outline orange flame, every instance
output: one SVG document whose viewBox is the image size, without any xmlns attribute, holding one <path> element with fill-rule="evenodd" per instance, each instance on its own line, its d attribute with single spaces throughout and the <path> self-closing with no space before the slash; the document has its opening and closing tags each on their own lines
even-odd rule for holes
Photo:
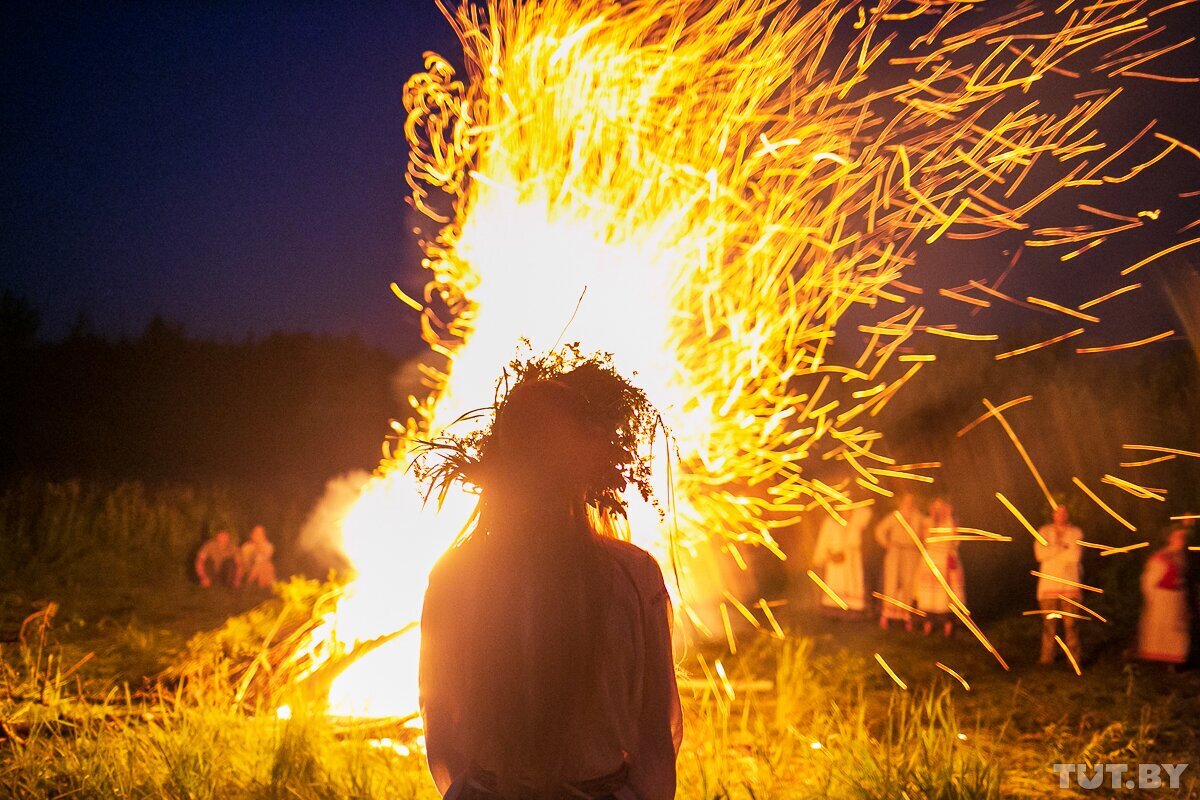
<svg viewBox="0 0 1200 800">
<path fill-rule="evenodd" d="M 464 46 L 467 81 L 435 54 L 405 88 L 412 201 L 440 227 L 424 242 L 430 279 L 421 300 L 395 290 L 419 315 L 431 356 L 423 368 L 428 395 L 410 398 L 416 415 L 341 527 L 358 577 L 313 646 L 346 650 L 417 621 L 427 573 L 469 516 L 470 495 L 450 497 L 441 512 L 422 506 L 406 467 L 413 438 L 437 434 L 466 412 L 491 404 L 498 374 L 523 339 L 538 353 L 565 341 L 610 353 L 658 405 L 677 442 L 681 468 L 660 476 L 661 496 L 675 499 L 683 599 L 733 597 L 717 564 L 699 558 L 714 539 L 737 561 L 740 542 L 780 551 L 771 533 L 817 507 L 835 515 L 854 500 L 812 476 L 813 463 L 835 460 L 856 471 L 858 487 L 889 497 L 888 481 L 931 479 L 864 463 L 891 464 L 870 421 L 931 357 L 898 351 L 918 334 L 989 341 L 997 337 L 918 323 L 924 311 L 907 300 L 921 291 L 901 280 L 921 243 L 1027 230 L 1026 215 L 1058 191 L 1127 179 L 1150 164 L 1110 170 L 1127 146 L 1105 156 L 1088 125 L 1120 92 L 1088 93 L 1065 113 L 1046 108 L 1027 90 L 1044 80 L 1079 74 L 1067 67 L 1102 45 L 1146 39 L 1142 2 L 1123 0 L 1086 5 L 1055 17 L 1049 34 L 1040 13 L 1003 14 L 962 32 L 958 19 L 980 13 L 976 0 L 917 5 L 910 13 L 891 0 L 870 7 L 830 0 L 800 6 L 762 0 L 636 0 L 614 5 L 578 0 L 491 0 L 485 9 L 466 3 L 450 16 Z M 401 716 L 414 711 L 417 634 L 408 633 L 362 657 L 335 683 L 330 699 L 333 712 Z M 839 324 L 852 309 L 876 315 L 867 348 L 847 363 L 833 346 Z M 668 560 L 653 510 L 636 505 L 630 524 L 643 543 Z M 929 30 L 901 51 L 897 26 L 916 15 L 930 18 Z M 685 608 L 699 630 L 723 627 L 734 646 L 727 603 L 720 603 L 720 626 Z M 1065 235 L 1046 228 L 1049 247 L 1115 232 Z M 884 62 L 898 76 L 881 85 L 870 71 Z M 1000 412 L 1013 403 L 988 408 L 1023 452 Z M 964 609 L 954 610 L 994 654 Z M 1065 306 L 1049 304 L 1062 313 L 1094 319 Z"/>
</svg>

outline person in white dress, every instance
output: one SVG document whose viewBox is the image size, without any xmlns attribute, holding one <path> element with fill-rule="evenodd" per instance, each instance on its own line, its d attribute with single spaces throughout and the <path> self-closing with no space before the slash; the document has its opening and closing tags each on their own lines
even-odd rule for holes
<svg viewBox="0 0 1200 800">
<path fill-rule="evenodd" d="M 844 601 L 849 611 L 861 613 L 866 607 L 862 550 L 864 534 L 870 521 L 872 512 L 870 506 L 860 506 L 843 515 L 844 523 L 829 515 L 821 524 L 812 560 L 814 568 L 833 592 Z M 823 591 L 819 602 L 827 609 L 841 609 L 840 605 Z"/>
<path fill-rule="evenodd" d="M 1173 526 L 1168 531 L 1166 544 L 1147 559 L 1140 581 L 1143 602 L 1138 631 L 1138 659 L 1159 662 L 1175 667 L 1186 661 L 1190 642 L 1189 628 L 1190 618 L 1187 600 L 1187 565 L 1186 560 L 1187 530 L 1182 526 Z"/>
<path fill-rule="evenodd" d="M 959 555 L 959 543 L 952 538 L 957 534 L 957 525 L 951 504 L 945 497 L 940 496 L 931 501 L 924 545 L 930 559 L 953 594 L 952 598 L 927 564 L 923 563 L 919 568 L 916 584 L 918 608 L 926 614 L 923 630 L 926 636 L 931 633 L 935 623 L 940 623 L 943 635 L 949 638 L 953 631 L 953 619 L 951 605 L 955 597 L 962 604 L 966 604 L 965 575 Z"/>
<path fill-rule="evenodd" d="M 1068 508 L 1060 503 L 1052 511 L 1052 522 L 1040 528 L 1039 533 L 1047 544 L 1035 540 L 1034 549 L 1040 572 L 1037 588 L 1037 598 L 1044 619 L 1039 663 L 1044 665 L 1053 664 L 1059 650 L 1055 638 L 1060 620 L 1064 633 L 1065 643 L 1075 658 L 1079 659 L 1080 641 L 1077 622 L 1078 608 L 1068 600 L 1081 601 L 1083 591 L 1072 584 L 1081 582 L 1082 531 L 1070 522 Z"/>
<path fill-rule="evenodd" d="M 919 549 L 903 526 L 894 515 L 888 515 L 875 527 L 875 539 L 885 552 L 883 567 L 883 594 L 887 597 L 910 606 L 916 602 L 916 579 L 922 564 Z M 925 538 L 926 519 L 917 506 L 915 496 L 910 492 L 904 492 L 898 497 L 897 511 L 920 538 Z M 902 621 L 906 631 L 912 631 L 912 613 L 884 599 L 881 606 L 880 627 L 887 629 L 891 621 Z"/>
</svg>

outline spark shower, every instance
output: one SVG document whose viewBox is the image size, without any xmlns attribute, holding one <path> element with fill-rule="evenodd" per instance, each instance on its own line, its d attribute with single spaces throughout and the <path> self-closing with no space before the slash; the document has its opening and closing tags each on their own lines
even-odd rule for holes
<svg viewBox="0 0 1200 800">
<path fill-rule="evenodd" d="M 1192 169 L 1200 153 L 1150 124 L 1135 135 L 1113 133 L 1123 94 L 1140 81 L 1193 81 L 1154 72 L 1154 60 L 1191 42 L 1168 25 L 1175 2 L 882 2 L 738 0 L 493 1 L 448 12 L 464 49 L 466 75 L 434 53 L 405 86 L 411 201 L 427 216 L 424 296 L 399 295 L 420 317 L 429 354 L 422 367 L 427 394 L 410 398 L 414 414 L 341 524 L 342 541 L 358 575 L 310 645 L 318 660 L 408 628 L 417 620 L 428 571 L 468 518 L 471 496 L 450 497 L 441 511 L 424 505 L 408 466 L 415 440 L 436 435 L 465 412 L 490 404 L 498 377 L 523 339 L 538 353 L 567 340 L 610 354 L 660 408 L 678 446 L 679 467 L 671 472 L 676 546 L 668 552 L 657 513 L 632 507 L 634 539 L 679 568 L 678 599 L 694 631 L 732 638 L 731 615 L 779 632 L 770 606 L 739 594 L 704 554 L 718 548 L 732 564 L 745 565 L 748 547 L 784 554 L 772 533 L 807 513 L 841 514 L 930 477 L 937 463 L 899 464 L 890 454 L 878 414 L 918 371 L 939 368 L 923 347 L 935 337 L 990 342 L 985 316 L 971 318 L 972 329 L 930 322 L 923 304 L 922 252 L 941 238 L 985 249 L 1002 236 L 1018 236 L 1026 248 L 1054 248 L 1063 261 L 1090 258 L 1114 236 L 1156 223 L 1153 197 L 1137 215 L 1087 205 L 1090 188 L 1127 181 L 1157 164 Z M 416 710 L 417 630 L 408 630 L 356 660 L 330 690 L 331 714 L 404 717 Z M 962 274 L 939 294 L 977 309 L 1010 299 L 1044 307 L 1072 323 L 1070 332 L 996 357 L 1013 357 L 1102 328 L 1103 302 L 1139 287 L 1125 276 L 1189 241 L 1181 237 L 1138 263 L 1096 267 L 1106 294 L 1078 309 L 1047 298 L 1009 298 L 994 275 Z M 1034 226 L 1029 219 L 1052 198 L 1072 197 L 1073 213 L 1060 224 Z M 839 462 L 845 481 L 820 480 L 813 466 Z M 957 613 L 989 648 L 964 605 Z"/>
</svg>

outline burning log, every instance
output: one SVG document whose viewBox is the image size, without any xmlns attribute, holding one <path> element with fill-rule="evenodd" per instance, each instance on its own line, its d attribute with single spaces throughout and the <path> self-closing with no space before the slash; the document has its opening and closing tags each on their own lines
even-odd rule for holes
<svg viewBox="0 0 1200 800">
<path fill-rule="evenodd" d="M 296 687 L 301 694 L 316 698 L 326 698 L 333 683 L 339 677 L 356 661 L 367 656 L 381 647 L 414 630 L 417 626 L 415 622 L 406 625 L 396 631 L 357 644 L 349 651 L 335 654 L 300 680 Z M 380 723 L 385 727 L 394 724 L 401 724 L 414 718 L 417 714 L 413 713 L 397 718 L 389 718 L 390 722 Z"/>
</svg>

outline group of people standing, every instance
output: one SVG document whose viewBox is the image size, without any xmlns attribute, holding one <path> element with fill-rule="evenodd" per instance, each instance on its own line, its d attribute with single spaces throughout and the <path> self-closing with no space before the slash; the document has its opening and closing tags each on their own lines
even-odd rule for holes
<svg viewBox="0 0 1200 800">
<path fill-rule="evenodd" d="M 1200 645 L 1200 637 L 1192 636 L 1200 609 L 1200 598 L 1194 577 L 1188 581 L 1188 543 L 1193 531 L 1185 521 L 1174 521 L 1164 529 L 1161 545 L 1145 561 L 1139 583 L 1141 604 L 1136 643 L 1128 654 L 1141 661 L 1162 663 L 1173 669 L 1188 661 L 1193 641 Z M 1082 572 L 1083 533 L 1069 521 L 1068 509 L 1060 505 L 1054 509 L 1052 522 L 1039 530 L 1040 541 L 1035 543 L 1035 554 L 1039 563 L 1038 600 L 1043 619 L 1040 664 L 1052 663 L 1059 649 L 1055 638 L 1060 624 L 1066 646 L 1074 654 L 1080 649 L 1079 621 L 1088 617 L 1083 605 Z"/>
<path fill-rule="evenodd" d="M 244 584 L 256 588 L 269 588 L 277 580 L 273 557 L 276 549 L 267 537 L 264 526 L 256 525 L 245 542 L 238 545 L 227 530 L 219 530 L 200 547 L 194 562 L 195 574 L 201 587 L 209 588 L 216 584 L 237 590 Z"/>
<path fill-rule="evenodd" d="M 914 493 L 899 494 L 894 514 L 886 515 L 874 525 L 873 536 L 883 553 L 879 598 L 879 624 L 884 630 L 896 624 L 911 632 L 918 616 L 926 636 L 938 629 L 949 638 L 954 628 L 953 604 L 966 604 L 966 580 L 959 552 L 961 537 L 949 499 L 936 495 L 923 512 Z M 1062 651 L 1060 640 L 1072 654 L 1080 654 L 1079 622 L 1089 616 L 1084 604 L 1082 567 L 1084 534 L 1072 523 L 1066 505 L 1055 505 L 1049 522 L 1040 528 L 1032 552 L 1037 562 L 1037 598 L 1042 624 L 1039 664 L 1052 664 Z M 1200 609 L 1186 579 L 1188 529 L 1182 521 L 1167 529 L 1164 545 L 1148 558 L 1141 579 L 1142 608 L 1135 656 L 1142 660 L 1181 665 L 1188 657 L 1190 630 Z M 811 562 L 830 591 L 819 598 L 822 606 L 863 614 L 872 604 L 867 593 L 864 554 L 873 516 L 870 505 L 852 509 L 844 519 L 826 518 L 819 530 Z"/>
<path fill-rule="evenodd" d="M 939 495 L 930 502 L 927 515 L 921 511 L 913 494 L 904 492 L 897 499 L 897 514 L 884 517 L 874 528 L 875 540 L 884 551 L 880 624 L 885 630 L 895 621 L 911 632 L 913 626 L 913 609 L 919 610 L 924 618 L 924 632 L 929 635 L 937 624 L 947 637 L 952 631 L 951 593 L 961 602 L 966 602 L 964 573 L 959 555 L 952 507 L 947 498 Z M 820 528 L 813 556 L 813 565 L 824 572 L 823 578 L 834 594 L 821 596 L 822 605 L 830 608 L 841 607 L 836 598 L 840 598 L 850 612 L 863 613 L 870 604 L 867 597 L 863 552 L 872 517 L 871 507 L 863 506 L 851 511 L 844 526 L 831 517 Z M 940 581 L 925 563 L 922 548 L 945 582 Z"/>
</svg>

